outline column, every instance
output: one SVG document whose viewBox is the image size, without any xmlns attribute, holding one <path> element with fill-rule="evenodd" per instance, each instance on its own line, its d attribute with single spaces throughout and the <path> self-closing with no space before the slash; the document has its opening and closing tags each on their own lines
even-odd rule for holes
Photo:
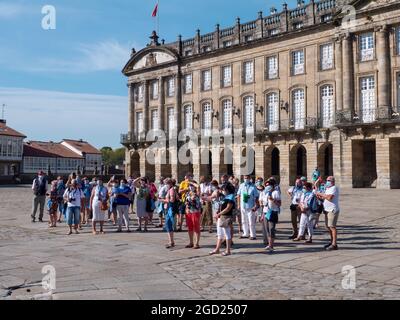
<svg viewBox="0 0 400 320">
<path fill-rule="evenodd" d="M 354 69 L 352 35 L 350 34 L 345 34 L 343 41 L 343 109 L 349 111 L 354 112 Z"/>
<path fill-rule="evenodd" d="M 386 138 L 378 139 L 376 141 L 376 158 L 377 180 L 377 189 L 391 189 L 390 161 L 390 142 L 389 138 L 385 137 Z"/>
<path fill-rule="evenodd" d="M 290 184 L 290 171 L 289 160 L 290 146 L 287 142 L 278 146 L 280 153 L 280 184 L 285 187 L 289 186 Z"/>
<path fill-rule="evenodd" d="M 165 131 L 165 90 L 164 77 L 159 77 L 158 82 L 159 80 L 159 104 L 158 109 L 159 125 L 159 129 Z"/>
<path fill-rule="evenodd" d="M 135 115 L 134 96 L 134 85 L 131 83 L 130 83 L 126 86 L 128 86 L 128 132 L 130 133 L 134 133 L 135 131 Z"/>
<path fill-rule="evenodd" d="M 335 41 L 335 70 L 336 90 L 335 94 L 336 98 L 336 110 L 340 112 L 343 108 L 343 79 L 342 75 L 343 71 L 343 54 L 342 37 L 339 36 Z"/>
<path fill-rule="evenodd" d="M 385 25 L 376 29 L 376 47 L 378 74 L 378 104 L 377 102 L 378 108 L 382 115 L 388 115 L 389 109 L 391 105 L 391 97 L 390 74 L 390 57 L 389 36 L 388 27 Z"/>
<path fill-rule="evenodd" d="M 256 176 L 266 178 L 264 179 L 268 179 L 269 178 L 264 171 L 264 161 L 270 161 L 270 159 L 268 160 L 265 159 L 265 155 L 266 155 L 263 144 L 259 144 L 257 143 L 254 148 L 255 152 L 255 170 Z"/>
</svg>

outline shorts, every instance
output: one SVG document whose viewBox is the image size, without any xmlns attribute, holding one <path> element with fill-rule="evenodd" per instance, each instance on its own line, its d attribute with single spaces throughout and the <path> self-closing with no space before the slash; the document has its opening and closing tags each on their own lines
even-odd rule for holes
<svg viewBox="0 0 400 320">
<path fill-rule="evenodd" d="M 199 212 L 195 213 L 190 213 L 186 214 L 186 221 L 189 233 L 190 232 L 200 233 L 200 223 L 201 213 Z"/>
<path fill-rule="evenodd" d="M 80 221 L 80 207 L 68 207 L 67 210 L 67 223 L 69 226 L 74 225 L 76 226 L 79 225 Z"/>
<path fill-rule="evenodd" d="M 332 228 L 336 228 L 339 216 L 339 210 L 338 212 L 334 211 L 327 211 L 327 227 Z"/>
</svg>

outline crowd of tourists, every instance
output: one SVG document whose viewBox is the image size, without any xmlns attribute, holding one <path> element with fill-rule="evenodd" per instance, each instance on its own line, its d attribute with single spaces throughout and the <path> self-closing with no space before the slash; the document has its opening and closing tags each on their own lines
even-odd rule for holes
<svg viewBox="0 0 400 320">
<path fill-rule="evenodd" d="M 185 248 L 199 249 L 201 232 L 213 233 L 216 226 L 217 239 L 215 248 L 209 255 L 221 254 L 225 256 L 231 255 L 235 230 L 235 225 L 241 239 L 257 240 L 256 225 L 260 223 L 265 249 L 270 252 L 274 252 L 277 227 L 281 213 L 285 209 L 282 205 L 281 189 L 274 177 L 266 179 L 259 177 L 254 179 L 248 175 L 243 176 L 241 181 L 235 176 L 223 175 L 218 182 L 201 177 L 198 182 L 194 180 L 192 173 L 188 173 L 180 184 L 173 178 L 160 178 L 157 184 L 146 177 L 123 179 L 117 180 L 114 176 L 107 182 L 99 178 L 88 179 L 72 173 L 65 182 L 61 176 L 49 183 L 44 172 L 40 171 L 32 183 L 33 197 L 32 222 L 36 222 L 36 214 L 39 208 L 39 221 L 43 223 L 43 217 L 46 207 L 49 215 L 49 228 L 54 228 L 64 220 L 68 226 L 68 234 L 77 233 L 85 227 L 90 227 L 94 235 L 105 233 L 104 224 L 108 222 L 113 224 L 118 232 L 131 232 L 130 214 L 136 214 L 138 225 L 137 232 L 148 232 L 148 225 L 164 229 L 168 236 L 167 249 L 175 247 L 174 232 L 182 232 L 185 226 L 188 233 L 188 243 Z M 319 227 L 320 215 L 325 216 L 325 224 L 331 239 L 324 247 L 329 251 L 338 249 L 336 228 L 340 211 L 339 206 L 339 190 L 335 183 L 335 179 L 332 175 L 324 181 L 317 167 L 312 176 L 312 181 L 307 181 L 307 177 L 300 177 L 296 180 L 295 185 L 286 191 L 291 200 L 287 208 L 290 212 L 292 232 L 290 239 L 296 242 L 303 241 L 307 244 L 313 243 L 314 230 Z M 153 219 L 155 213 L 160 219 Z M 155 225 L 155 220 L 160 223 Z"/>
</svg>

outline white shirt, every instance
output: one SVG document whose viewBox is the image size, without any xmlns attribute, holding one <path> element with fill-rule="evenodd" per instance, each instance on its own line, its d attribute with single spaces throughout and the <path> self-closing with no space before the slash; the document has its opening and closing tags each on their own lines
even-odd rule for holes
<svg viewBox="0 0 400 320">
<path fill-rule="evenodd" d="M 323 201 L 324 210 L 328 212 L 332 212 L 333 211 L 338 212 L 340 211 L 339 202 L 339 191 L 338 187 L 334 186 L 331 187 L 327 188 L 326 187 L 325 195 L 332 195 L 334 196 L 332 200 L 330 201 L 326 199 Z"/>
<path fill-rule="evenodd" d="M 160 199 L 164 199 L 166 196 L 168 192 L 168 185 L 162 185 L 160 189 L 159 188 L 158 197 Z"/>
<path fill-rule="evenodd" d="M 302 206 L 307 210 L 303 213 L 307 214 L 311 213 L 310 209 L 308 205 L 310 200 L 314 195 L 314 193 L 312 192 L 306 192 L 308 193 L 303 193 L 301 196 L 300 202 L 304 205 Z"/>
<path fill-rule="evenodd" d="M 201 194 L 205 194 L 210 195 L 212 193 L 211 186 L 210 184 L 202 183 L 200 185 L 200 192 Z"/>
<path fill-rule="evenodd" d="M 279 192 L 276 190 L 274 190 L 271 196 L 273 200 L 268 199 L 268 207 L 273 211 L 279 211 L 279 207 L 280 208 L 275 202 L 276 201 L 281 201 L 281 197 Z M 266 196 L 268 197 L 268 193 Z"/>
<path fill-rule="evenodd" d="M 70 207 L 81 207 L 81 199 L 84 199 L 85 197 L 81 189 L 75 189 L 70 191 L 67 188 L 64 194 L 64 198 L 67 198 L 68 203 L 67 206 Z M 72 198 L 76 200 L 69 202 L 69 199 Z"/>
<path fill-rule="evenodd" d="M 295 187 L 290 187 L 292 188 L 289 188 L 288 192 L 291 193 L 292 200 L 292 204 L 297 205 L 299 204 L 300 200 L 301 197 L 303 193 L 303 189 L 301 188 L 299 189 Z"/>
</svg>

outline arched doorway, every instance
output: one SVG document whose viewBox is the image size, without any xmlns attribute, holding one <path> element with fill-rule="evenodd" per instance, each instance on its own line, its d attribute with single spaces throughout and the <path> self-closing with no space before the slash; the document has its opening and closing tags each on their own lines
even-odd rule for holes
<svg viewBox="0 0 400 320">
<path fill-rule="evenodd" d="M 233 153 L 231 149 L 229 148 L 225 148 L 227 149 L 223 149 L 220 154 L 220 159 L 219 172 L 220 176 L 226 174 L 231 176 L 232 174 L 233 176 Z"/>
<path fill-rule="evenodd" d="M 140 175 L 140 157 L 139 153 L 135 151 L 136 152 L 131 153 L 130 170 L 130 176 L 135 177 L 141 176 Z"/>
<path fill-rule="evenodd" d="M 272 176 L 279 182 L 280 180 L 280 152 L 278 148 L 274 146 L 272 146 L 267 149 L 265 153 L 264 164 L 264 171 L 265 179 L 267 179 Z"/>
<path fill-rule="evenodd" d="M 245 175 L 249 175 L 253 177 L 255 177 L 255 150 L 251 147 L 247 148 L 244 148 L 242 151 L 241 158 L 240 173 L 242 176 Z"/>
<path fill-rule="evenodd" d="M 144 169 L 145 176 L 149 178 L 150 180 L 155 181 L 155 156 L 154 151 L 150 150 L 147 150 L 146 152 L 145 171 Z"/>
<path fill-rule="evenodd" d="M 289 162 L 290 166 L 290 185 L 294 185 L 296 179 L 303 176 L 307 177 L 307 153 L 306 149 L 303 145 L 299 144 L 295 146 L 291 149 Z"/>
<path fill-rule="evenodd" d="M 318 168 L 321 174 L 322 178 L 326 179 L 328 176 L 332 176 L 334 175 L 333 170 L 333 145 L 330 143 L 326 143 L 319 148 L 318 153 L 318 157 L 317 161 L 318 165 Z"/>
<path fill-rule="evenodd" d="M 400 138 L 394 138 L 389 140 L 390 146 L 390 178 L 391 176 L 390 187 L 393 189 L 400 189 Z"/>
<path fill-rule="evenodd" d="M 352 140 L 352 162 L 353 184 L 353 188 L 376 188 L 377 180 L 376 150 L 376 140 Z"/>
<path fill-rule="evenodd" d="M 204 149 L 206 150 L 202 150 L 200 160 L 200 176 L 204 176 L 208 178 L 212 178 L 212 153 L 210 150 Z"/>
</svg>

